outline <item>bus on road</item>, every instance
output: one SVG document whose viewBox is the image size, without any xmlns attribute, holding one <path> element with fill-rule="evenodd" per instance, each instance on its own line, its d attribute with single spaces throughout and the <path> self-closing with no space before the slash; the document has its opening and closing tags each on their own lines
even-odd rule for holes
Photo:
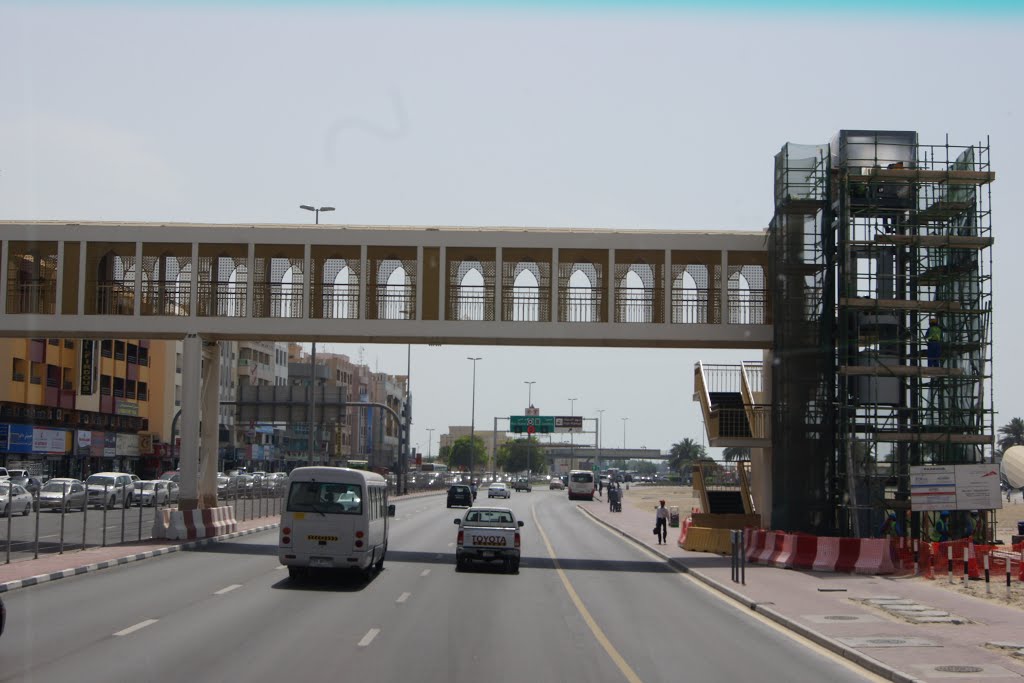
<svg viewBox="0 0 1024 683">
<path fill-rule="evenodd" d="M 384 477 L 376 473 L 346 468 L 326 467 L 299 467 L 290 472 L 286 504 L 281 516 L 279 535 L 279 561 L 288 567 L 290 578 L 301 579 L 312 569 L 357 570 L 369 579 L 374 571 L 382 568 L 387 548 L 390 517 L 395 515 L 395 506 L 388 504 L 388 486 Z"/>
</svg>

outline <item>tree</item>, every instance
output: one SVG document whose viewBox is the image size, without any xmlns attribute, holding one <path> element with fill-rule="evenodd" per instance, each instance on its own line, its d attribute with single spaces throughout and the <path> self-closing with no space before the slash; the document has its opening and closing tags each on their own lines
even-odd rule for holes
<svg viewBox="0 0 1024 683">
<path fill-rule="evenodd" d="M 463 469 L 468 470 L 481 470 L 486 466 L 487 460 L 486 446 L 481 438 L 474 435 L 472 447 L 469 435 L 458 438 L 450 447 L 442 448 L 438 458 L 445 456 L 445 461 L 451 471 Z M 471 467 L 471 462 L 475 463 L 476 467 Z"/>
<path fill-rule="evenodd" d="M 727 462 L 751 460 L 751 456 L 750 449 L 743 447 L 726 447 L 723 452 L 723 459 Z"/>
<path fill-rule="evenodd" d="M 999 438 L 998 445 L 1000 452 L 1004 452 L 1013 446 L 1020 445 L 1024 445 L 1024 420 L 1016 416 L 1007 424 L 998 429 Z"/>
<path fill-rule="evenodd" d="M 657 466 L 655 463 L 647 461 L 639 461 L 635 463 L 635 471 L 642 476 L 650 476 L 657 473 Z"/>
<path fill-rule="evenodd" d="M 706 450 L 704 446 L 697 443 L 693 440 L 689 438 L 684 439 L 672 445 L 670 450 L 669 467 L 672 471 L 681 472 L 685 466 L 698 459 L 707 457 Z"/>
<path fill-rule="evenodd" d="M 547 459 L 541 450 L 538 440 L 532 436 L 528 438 L 505 442 L 499 447 L 497 463 L 501 470 L 508 473 L 524 472 L 529 468 L 531 472 L 544 474 L 548 469 Z"/>
</svg>

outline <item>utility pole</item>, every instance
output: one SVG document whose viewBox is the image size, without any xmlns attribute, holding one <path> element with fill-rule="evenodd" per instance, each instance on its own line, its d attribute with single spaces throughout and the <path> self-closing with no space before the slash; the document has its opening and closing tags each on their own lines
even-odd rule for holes
<svg viewBox="0 0 1024 683">
<path fill-rule="evenodd" d="M 475 467 L 475 386 L 476 362 L 482 359 L 482 357 L 466 357 L 473 362 L 471 410 L 470 455 L 470 479 L 472 483 L 474 477 Z"/>
</svg>

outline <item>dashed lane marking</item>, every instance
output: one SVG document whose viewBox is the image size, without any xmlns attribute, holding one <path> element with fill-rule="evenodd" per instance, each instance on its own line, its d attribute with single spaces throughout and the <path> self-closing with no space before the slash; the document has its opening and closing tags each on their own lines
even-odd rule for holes
<svg viewBox="0 0 1024 683">
<path fill-rule="evenodd" d="M 407 592 L 403 592 L 396 600 L 395 602 L 400 604 L 406 602 L 411 595 L 411 593 Z"/>
<path fill-rule="evenodd" d="M 214 595 L 222 595 L 230 592 L 236 589 L 241 587 L 241 584 L 233 584 L 215 592 Z"/>
<path fill-rule="evenodd" d="M 425 577 L 429 575 L 431 570 L 429 569 L 424 569 L 420 574 L 421 577 Z"/>
<path fill-rule="evenodd" d="M 112 634 L 115 636 L 125 636 L 157 622 L 159 620 L 153 619 L 149 619 Z"/>
<path fill-rule="evenodd" d="M 375 638 L 380 632 L 380 628 L 371 628 L 367 633 L 358 643 L 358 647 L 367 647 Z"/>
</svg>

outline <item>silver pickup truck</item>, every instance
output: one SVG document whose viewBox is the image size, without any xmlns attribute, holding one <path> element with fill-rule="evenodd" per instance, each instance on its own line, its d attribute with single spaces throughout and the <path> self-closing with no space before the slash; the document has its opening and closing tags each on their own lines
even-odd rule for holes
<svg viewBox="0 0 1024 683">
<path fill-rule="evenodd" d="M 518 573 L 520 561 L 520 528 L 525 523 L 517 520 L 513 512 L 508 508 L 474 507 L 468 510 L 463 517 L 454 520 L 459 527 L 456 546 L 456 571 L 463 571 L 472 561 L 502 562 L 507 573 Z"/>
</svg>

